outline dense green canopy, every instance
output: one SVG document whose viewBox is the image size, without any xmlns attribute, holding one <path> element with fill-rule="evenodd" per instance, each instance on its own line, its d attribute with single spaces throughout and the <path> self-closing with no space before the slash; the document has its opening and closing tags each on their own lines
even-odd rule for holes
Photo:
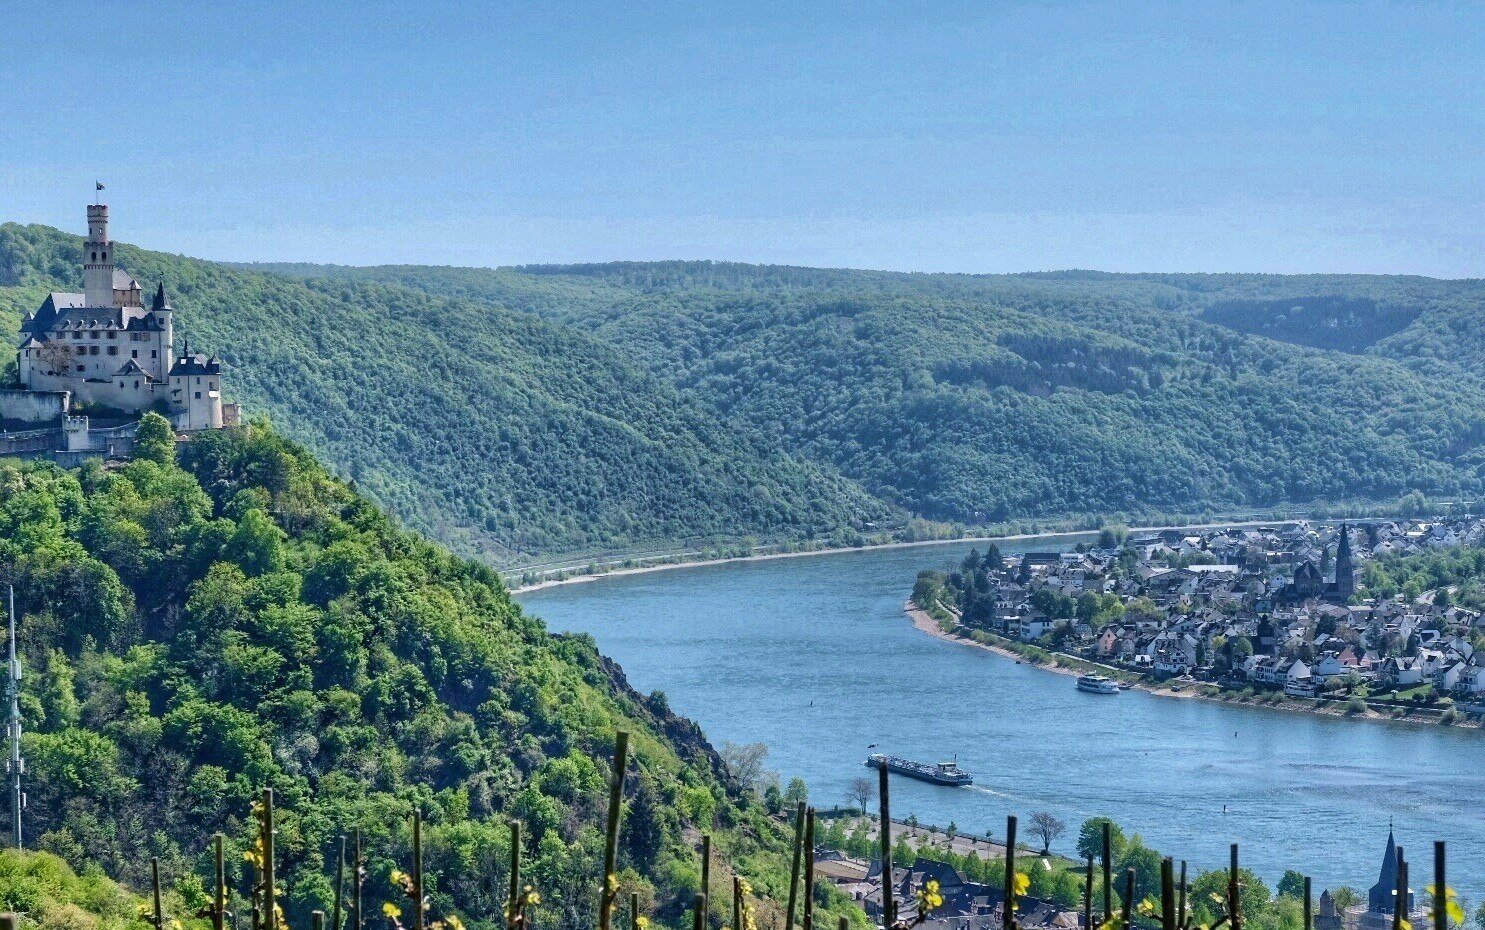
<svg viewBox="0 0 1485 930">
<path fill-rule="evenodd" d="M 529 879 L 546 893 L 540 926 L 590 926 L 598 888 L 609 759 L 616 730 L 634 734 L 620 866 L 647 908 L 673 922 L 697 885 L 693 840 L 698 830 L 715 830 L 723 857 L 764 893 L 778 894 L 788 880 L 785 829 L 731 782 L 695 725 L 671 714 L 662 697 L 637 694 L 585 636 L 554 637 L 513 603 L 490 568 L 457 558 L 405 530 L 261 423 L 245 430 L 202 434 L 176 452 L 168 445 L 117 470 L 0 461 L 0 581 L 13 582 L 21 611 L 30 842 L 78 867 L 98 867 L 138 889 L 147 880 L 150 856 L 160 856 L 168 880 L 209 875 L 209 836 L 227 834 L 236 886 L 254 792 L 271 786 L 278 797 L 280 866 L 295 926 L 306 926 L 311 908 L 328 908 L 336 835 L 359 827 L 371 854 L 370 903 L 393 899 L 389 870 L 408 866 L 406 823 L 415 808 L 427 818 L 427 859 L 437 914 L 458 912 L 479 926 L 499 924 L 512 817 L 524 823 Z M 199 898 L 199 880 L 179 881 L 184 899 Z"/>
</svg>

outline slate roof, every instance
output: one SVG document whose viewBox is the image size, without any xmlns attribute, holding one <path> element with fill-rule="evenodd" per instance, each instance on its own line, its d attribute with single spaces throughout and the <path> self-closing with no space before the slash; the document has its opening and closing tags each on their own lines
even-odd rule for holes
<svg viewBox="0 0 1485 930">
<path fill-rule="evenodd" d="M 137 361 L 131 358 L 115 373 L 115 377 L 140 376 L 153 380 L 152 376 L 139 365 Z"/>
<path fill-rule="evenodd" d="M 210 375 L 221 375 L 221 363 L 214 357 L 209 357 L 202 353 L 191 353 L 182 355 L 176 360 L 169 373 L 170 377 L 183 376 Z"/>
<path fill-rule="evenodd" d="M 48 294 L 39 309 L 24 321 L 21 329 L 23 333 L 36 335 L 69 330 L 98 328 L 137 331 L 153 331 L 164 329 L 164 320 L 152 312 L 141 307 L 86 307 L 85 295 L 66 292 L 53 292 Z"/>
</svg>

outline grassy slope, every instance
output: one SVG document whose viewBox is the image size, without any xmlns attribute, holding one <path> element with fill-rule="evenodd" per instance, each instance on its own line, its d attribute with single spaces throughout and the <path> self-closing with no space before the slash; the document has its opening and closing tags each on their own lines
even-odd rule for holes
<svg viewBox="0 0 1485 930">
<path fill-rule="evenodd" d="M 149 285 L 164 279 L 192 345 L 220 352 L 228 366 L 229 393 L 254 412 L 264 412 L 414 526 L 500 562 L 519 561 L 535 554 L 751 534 L 798 538 L 821 536 L 855 521 L 883 519 L 889 510 L 828 467 L 792 459 L 689 402 L 626 355 L 578 330 L 483 302 L 439 298 L 394 285 L 333 282 L 319 287 L 120 245 L 119 263 Z M 12 328 L 49 288 L 74 288 L 79 240 L 45 227 L 0 226 L 0 324 Z M 550 300 L 566 300 L 567 291 L 548 288 Z"/>
</svg>

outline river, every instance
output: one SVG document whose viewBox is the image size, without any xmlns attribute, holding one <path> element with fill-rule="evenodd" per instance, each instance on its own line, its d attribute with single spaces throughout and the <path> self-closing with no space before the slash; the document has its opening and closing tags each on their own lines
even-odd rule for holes
<svg viewBox="0 0 1485 930">
<path fill-rule="evenodd" d="M 641 691 L 663 690 L 675 711 L 699 721 L 712 741 L 765 742 L 771 769 L 806 779 L 816 806 L 844 804 L 848 782 L 863 773 L 868 748 L 925 760 L 954 757 L 977 778 L 972 788 L 946 788 L 895 778 L 893 813 L 976 833 L 1003 835 L 1005 815 L 1050 811 L 1067 823 L 1069 831 L 1052 848 L 1075 855 L 1077 825 L 1090 816 L 1108 815 L 1158 849 L 1206 869 L 1223 865 L 1229 842 L 1242 843 L 1242 856 L 1272 887 L 1286 867 L 1310 872 L 1319 888 L 1346 884 L 1364 890 L 1376 881 L 1390 821 L 1420 874 L 1431 874 L 1431 841 L 1450 841 L 1450 883 L 1477 904 L 1485 894 L 1485 732 L 1431 726 L 1370 723 L 1127 692 L 1111 698 L 1078 693 L 1071 679 L 916 631 L 901 610 L 918 570 L 955 564 L 972 547 L 954 544 L 709 566 L 626 576 L 529 592 L 518 599 L 555 630 L 589 632 Z M 1066 548 L 1066 538 L 1035 545 L 1037 549 Z M 1003 546 L 1009 554 L 1032 544 Z"/>
</svg>

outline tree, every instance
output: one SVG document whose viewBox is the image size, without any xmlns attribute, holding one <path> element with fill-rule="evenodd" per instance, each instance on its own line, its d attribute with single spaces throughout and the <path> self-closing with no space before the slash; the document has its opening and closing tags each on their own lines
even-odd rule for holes
<svg viewBox="0 0 1485 930">
<path fill-rule="evenodd" d="M 1120 873 L 1132 868 L 1135 873 L 1135 902 L 1160 893 L 1160 873 L 1162 857 L 1157 851 L 1145 845 L 1141 837 L 1136 833 L 1128 839 L 1123 852 L 1117 858 L 1117 869 Z"/>
<path fill-rule="evenodd" d="M 155 462 L 159 464 L 172 464 L 175 460 L 175 434 L 168 420 L 159 414 L 152 411 L 147 413 L 141 418 L 135 440 L 135 454 L 136 458 Z"/>
<path fill-rule="evenodd" d="M 1240 666 L 1253 655 L 1254 650 L 1252 642 L 1245 636 L 1237 636 L 1228 640 L 1224 648 L 1233 668 Z"/>
<path fill-rule="evenodd" d="M 1292 870 L 1286 870 L 1277 886 L 1277 893 L 1280 897 L 1285 896 L 1302 898 L 1304 891 L 1304 876 L 1299 872 Z"/>
<path fill-rule="evenodd" d="M 1201 873 L 1192 883 L 1189 898 L 1201 923 L 1213 923 L 1220 913 L 1225 913 L 1228 888 L 1229 872 L 1219 869 Z M 1250 869 L 1242 868 L 1239 870 L 1240 904 L 1244 914 L 1253 915 L 1260 913 L 1270 900 L 1270 893 L 1266 885 Z M 1338 909 L 1341 904 L 1337 898 Z"/>
<path fill-rule="evenodd" d="M 1340 913 L 1345 913 L 1346 909 L 1360 902 L 1363 898 L 1358 890 L 1349 886 L 1340 886 L 1332 892 L 1332 899 Z M 1485 924 L 1482 924 L 1482 930 L 1485 930 Z"/>
<path fill-rule="evenodd" d="M 875 787 L 871 778 L 859 776 L 852 779 L 848 787 L 847 796 L 854 806 L 866 813 L 868 806 L 875 794 Z"/>
<path fill-rule="evenodd" d="M 1041 838 L 1043 855 L 1049 855 L 1051 843 L 1066 832 L 1066 824 L 1049 812 L 1041 811 L 1033 814 L 1030 821 L 1031 833 Z"/>
<path fill-rule="evenodd" d="M 788 809 L 793 810 L 797 808 L 798 803 L 808 803 L 808 790 L 806 784 L 799 776 L 791 779 L 785 790 L 783 799 Z"/>
<path fill-rule="evenodd" d="M 1085 820 L 1080 829 L 1077 846 L 1080 857 L 1084 859 L 1091 857 L 1098 859 L 1102 854 L 1102 832 L 1105 824 L 1109 825 L 1111 853 L 1116 863 L 1121 857 L 1126 843 L 1126 839 L 1119 825 L 1107 817 L 1094 817 Z"/>
<path fill-rule="evenodd" d="M 768 748 L 764 743 L 738 744 L 725 740 L 719 750 L 719 754 L 727 770 L 745 791 L 751 793 L 755 791 L 761 783 L 765 770 L 763 764 L 768 754 Z"/>
</svg>

